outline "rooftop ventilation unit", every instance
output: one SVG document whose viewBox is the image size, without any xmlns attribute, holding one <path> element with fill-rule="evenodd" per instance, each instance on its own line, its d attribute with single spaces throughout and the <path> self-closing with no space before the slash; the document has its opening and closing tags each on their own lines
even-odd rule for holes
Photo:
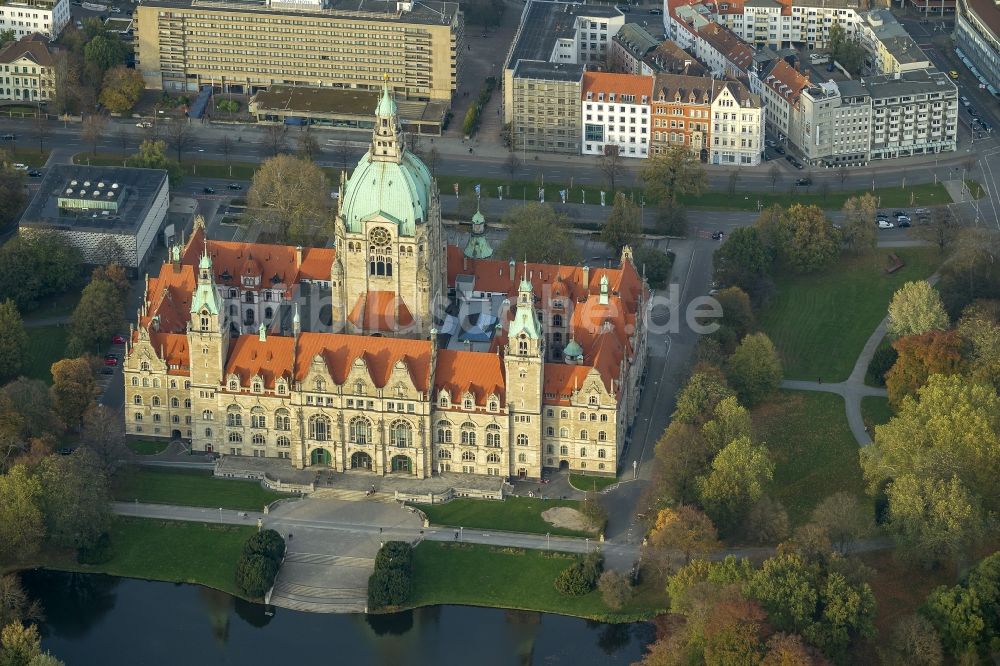
<svg viewBox="0 0 1000 666">
<path fill-rule="evenodd" d="M 73 194 L 73 190 L 72 188 L 68 188 L 65 190 L 65 194 L 67 195 L 71 195 Z"/>
<path fill-rule="evenodd" d="M 109 190 L 106 194 L 106 196 L 110 198 L 114 196 L 114 192 L 110 191 Z"/>
<path fill-rule="evenodd" d="M 111 187 L 114 190 L 118 189 L 119 185 L 118 183 L 112 183 Z"/>
<path fill-rule="evenodd" d="M 83 186 L 85 187 L 83 188 L 88 188 L 91 186 L 91 182 L 89 181 L 84 181 Z"/>
<path fill-rule="evenodd" d="M 78 181 L 76 180 L 72 180 L 70 184 L 72 186 L 76 186 L 78 183 Z"/>
<path fill-rule="evenodd" d="M 102 181 L 98 183 L 97 187 L 100 188 L 104 188 L 105 186 L 104 182 Z"/>
</svg>

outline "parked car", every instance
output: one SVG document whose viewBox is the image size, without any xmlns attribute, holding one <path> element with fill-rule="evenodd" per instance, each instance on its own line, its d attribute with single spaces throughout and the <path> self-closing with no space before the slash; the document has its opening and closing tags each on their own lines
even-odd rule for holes
<svg viewBox="0 0 1000 666">
<path fill-rule="evenodd" d="M 42 173 L 41 171 L 37 170 L 32 170 L 28 172 L 28 176 L 34 178 L 41 178 L 43 174 Z"/>
<path fill-rule="evenodd" d="M 712 239 L 721 241 L 724 237 L 724 232 L 720 231 L 717 231 L 712 233 Z"/>
<path fill-rule="evenodd" d="M 882 219 L 877 220 L 877 225 L 879 229 L 891 229 L 895 226 L 892 222 Z"/>
<path fill-rule="evenodd" d="M 910 218 L 900 218 L 897 222 L 897 226 L 901 228 L 910 227 L 911 223 Z"/>
<path fill-rule="evenodd" d="M 28 171 L 29 167 L 25 164 L 21 163 L 15 163 L 14 166 L 16 169 L 24 171 Z"/>
<path fill-rule="evenodd" d="M 793 158 L 792 163 L 795 168 L 800 170 L 804 168 L 803 164 L 798 161 L 794 159 Z"/>
<path fill-rule="evenodd" d="M 970 106 L 966 108 L 968 109 L 967 110 L 970 115 L 970 116 L 977 117 L 978 115 L 978 111 L 974 108 Z"/>
<path fill-rule="evenodd" d="M 809 186 L 813 183 L 812 182 L 810 178 L 801 178 L 797 179 L 795 184 L 798 186 Z"/>
<path fill-rule="evenodd" d="M 119 362 L 118 358 L 112 355 L 107 355 L 104 359 L 104 366 L 118 366 Z"/>
<path fill-rule="evenodd" d="M 112 345 L 124 345 L 126 342 L 126 338 L 121 335 L 112 335 Z"/>
<path fill-rule="evenodd" d="M 968 107 L 972 104 L 971 103 L 968 98 L 964 96 L 960 96 L 959 98 L 960 102 L 963 106 Z"/>
<path fill-rule="evenodd" d="M 143 128 L 150 128 L 153 126 L 151 121 L 141 121 L 137 123 L 136 122 L 136 127 Z"/>
<path fill-rule="evenodd" d="M 215 194 L 216 190 L 214 188 L 210 187 L 204 187 L 203 189 L 203 193 L 208 194 Z"/>
<path fill-rule="evenodd" d="M 766 139 L 765 141 L 765 145 L 772 148 L 776 147 L 776 143 L 775 141 L 770 139 Z"/>
<path fill-rule="evenodd" d="M 876 216 L 877 219 L 888 219 L 888 215 L 886 213 L 882 212 L 878 212 Z"/>
<path fill-rule="evenodd" d="M 914 211 L 916 215 L 926 215 L 930 213 L 929 209 L 925 208 L 918 208 Z"/>
<path fill-rule="evenodd" d="M 647 12 L 651 15 L 662 15 L 662 9 L 656 8 L 652 8 Z"/>
<path fill-rule="evenodd" d="M 12 133 L 7 133 L 0 137 L 3 141 L 13 141 L 16 139 L 16 135 Z"/>
<path fill-rule="evenodd" d="M 893 212 L 893 217 L 897 218 L 902 216 L 906 216 L 906 212 L 898 210 Z"/>
<path fill-rule="evenodd" d="M 959 76 L 958 72 L 954 70 L 949 70 L 949 76 L 954 80 L 958 80 Z"/>
<path fill-rule="evenodd" d="M 111 7 L 109 11 L 113 14 L 118 14 L 123 13 L 121 9 L 117 7 Z"/>
<path fill-rule="evenodd" d="M 774 148 L 775 152 L 780 155 L 784 155 L 785 154 L 785 150 L 782 146 L 778 145 L 777 144 Z"/>
<path fill-rule="evenodd" d="M 244 188 L 241 184 L 237 183 L 232 183 L 228 184 L 228 189 L 236 191 L 240 191 Z"/>
<path fill-rule="evenodd" d="M 992 131 L 992 125 L 987 121 L 981 118 L 978 118 L 978 121 L 983 130 L 990 132 Z"/>
</svg>

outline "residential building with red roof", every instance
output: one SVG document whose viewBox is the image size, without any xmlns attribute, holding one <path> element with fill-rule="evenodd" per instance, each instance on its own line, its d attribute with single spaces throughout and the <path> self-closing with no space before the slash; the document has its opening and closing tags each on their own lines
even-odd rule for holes
<svg viewBox="0 0 1000 666">
<path fill-rule="evenodd" d="M 44 34 L 28 34 L 17 41 L 10 43 L 0 51 L 0 100 L 22 100 L 32 102 L 47 102 L 55 97 L 56 87 L 54 51 L 49 47 L 49 40 Z M 0 17 L 4 11 L 4 6 L 0 6 Z"/>
<path fill-rule="evenodd" d="M 341 190 L 337 249 L 230 243 L 208 239 L 201 221 L 182 247 L 175 247 L 157 276 L 147 278 L 146 293 L 127 346 L 124 364 L 126 432 L 130 435 L 188 440 L 195 451 L 211 451 L 227 456 L 285 459 L 292 468 L 428 477 L 451 472 L 501 481 L 510 477 L 539 478 L 546 467 L 615 475 L 634 419 L 645 366 L 649 291 L 626 248 L 618 268 L 515 263 L 492 258 L 481 213 L 466 248 L 439 243 L 440 216 L 435 212 L 436 187 L 419 179 L 421 166 L 392 131 L 393 107 L 382 99 L 369 152 Z M 388 178 L 369 192 L 354 191 L 382 156 L 397 167 L 391 178 L 413 177 L 404 190 L 387 190 Z M 444 304 L 436 311 L 433 298 L 411 297 L 438 289 L 430 272 L 439 267 Z"/>
<path fill-rule="evenodd" d="M 651 105 L 654 77 L 649 75 L 626 74 L 603 72 L 584 72 L 581 93 L 581 113 L 583 121 L 582 155 L 604 155 L 613 150 L 622 157 L 648 158 L 651 126 Z"/>
</svg>

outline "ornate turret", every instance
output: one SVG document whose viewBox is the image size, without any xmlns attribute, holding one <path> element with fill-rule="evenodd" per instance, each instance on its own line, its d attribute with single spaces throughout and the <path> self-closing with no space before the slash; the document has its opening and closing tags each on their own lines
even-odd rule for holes
<svg viewBox="0 0 1000 666">
<path fill-rule="evenodd" d="M 600 286 L 599 305 L 609 305 L 609 283 L 606 272 L 601 278 L 600 282 Z"/>
<path fill-rule="evenodd" d="M 486 259 L 492 257 L 494 251 L 486 236 L 486 221 L 480 210 L 477 202 L 477 210 L 472 219 L 472 232 L 469 240 L 464 250 L 464 255 L 469 258 L 476 259 Z"/>
<path fill-rule="evenodd" d="M 582 362 L 583 356 L 583 349 L 575 339 L 575 336 L 571 335 L 570 341 L 563 350 L 564 360 L 566 364 L 576 364 Z"/>
<path fill-rule="evenodd" d="M 405 150 L 405 146 L 398 116 L 398 109 L 389 87 L 389 76 L 385 75 L 382 94 L 375 113 L 376 117 L 372 140 L 369 150 L 372 161 L 392 162 L 399 164 L 402 160 L 402 154 Z"/>
<path fill-rule="evenodd" d="M 535 355 L 539 353 L 541 340 L 541 325 L 534 306 L 533 287 L 527 276 L 527 265 L 525 261 L 524 273 L 518 289 L 518 303 L 514 318 L 510 325 L 508 335 L 508 353 L 515 353 L 519 355 Z"/>
<path fill-rule="evenodd" d="M 205 312 L 217 316 L 220 312 L 219 303 L 212 268 L 212 260 L 208 253 L 206 240 L 206 246 L 199 261 L 197 286 L 192 299 L 190 312 L 193 314 Z"/>
</svg>

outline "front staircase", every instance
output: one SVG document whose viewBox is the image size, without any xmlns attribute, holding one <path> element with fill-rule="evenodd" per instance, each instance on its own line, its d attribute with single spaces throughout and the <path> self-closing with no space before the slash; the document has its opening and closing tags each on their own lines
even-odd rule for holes
<svg viewBox="0 0 1000 666">
<path fill-rule="evenodd" d="M 307 612 L 322 613 L 359 613 L 365 611 L 367 603 L 367 580 L 374 568 L 374 559 L 351 556 L 290 552 L 286 555 L 268 602 L 278 607 Z"/>
<path fill-rule="evenodd" d="M 395 502 L 394 495 L 387 493 L 377 492 L 372 495 L 365 494 L 367 491 L 320 487 L 310 494 L 310 498 L 333 499 L 347 501 L 373 501 L 391 504 Z"/>
</svg>

